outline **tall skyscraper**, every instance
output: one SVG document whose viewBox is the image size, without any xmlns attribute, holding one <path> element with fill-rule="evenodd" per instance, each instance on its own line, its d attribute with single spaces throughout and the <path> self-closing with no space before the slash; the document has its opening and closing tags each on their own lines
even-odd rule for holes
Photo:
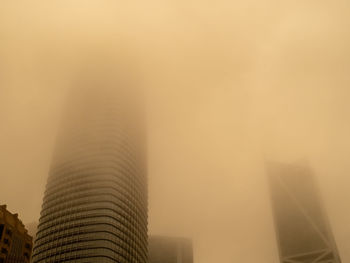
<svg viewBox="0 0 350 263">
<path fill-rule="evenodd" d="M 76 89 L 71 92 L 66 107 L 66 111 L 63 115 L 63 128 L 58 137 L 57 145 L 44 196 L 41 213 L 33 254 L 33 263 L 49 262 L 138 263 L 146 263 L 148 238 L 147 233 L 147 182 L 145 152 L 144 131 L 142 113 L 138 98 L 134 98 L 127 88 L 119 89 L 117 84 L 111 82 L 90 79 L 84 83 L 79 83 L 84 89 Z"/>
<path fill-rule="evenodd" d="M 306 165 L 300 164 L 292 165 L 276 163 L 268 163 L 267 170 L 269 179 L 277 238 L 281 263 L 341 263 L 340 259 L 327 217 L 322 206 L 321 200 L 311 169 Z"/>
<path fill-rule="evenodd" d="M 0 263 L 29 263 L 31 257 L 33 241 L 27 230 L 21 220 L 19 219 L 17 214 L 13 214 L 7 210 L 6 205 L 1 205 L 0 208 Z"/>
<path fill-rule="evenodd" d="M 149 263 L 193 263 L 193 251 L 192 244 L 191 240 L 186 239 L 182 238 L 166 237 L 158 236 L 151 236 L 149 239 Z"/>
</svg>

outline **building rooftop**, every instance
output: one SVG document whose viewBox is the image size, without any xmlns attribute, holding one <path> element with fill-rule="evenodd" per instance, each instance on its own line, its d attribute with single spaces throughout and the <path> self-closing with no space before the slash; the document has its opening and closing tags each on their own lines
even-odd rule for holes
<svg viewBox="0 0 350 263">
<path fill-rule="evenodd" d="M 14 229 L 20 234 L 26 236 L 26 239 L 28 239 L 32 240 L 32 237 L 28 234 L 28 230 L 25 227 L 22 221 L 18 218 L 18 214 L 17 213 L 13 214 L 7 210 L 7 205 L 0 205 L 0 223 L 2 223 L 8 225 L 9 225 Z"/>
</svg>

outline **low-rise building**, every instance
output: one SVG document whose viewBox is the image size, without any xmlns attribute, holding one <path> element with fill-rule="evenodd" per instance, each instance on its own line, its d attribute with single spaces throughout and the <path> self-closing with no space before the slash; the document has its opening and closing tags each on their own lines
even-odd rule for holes
<svg viewBox="0 0 350 263">
<path fill-rule="evenodd" d="M 149 239 L 149 247 L 148 245 L 149 253 L 149 263 L 193 263 L 193 250 L 192 241 L 189 239 L 173 237 L 155 236 L 150 236 Z"/>
<path fill-rule="evenodd" d="M 1 205 L 0 208 L 0 263 L 29 263 L 31 258 L 33 242 L 32 238 L 29 234 L 21 220 L 18 218 L 18 214 L 13 214 L 7 210 L 6 205 Z"/>
</svg>

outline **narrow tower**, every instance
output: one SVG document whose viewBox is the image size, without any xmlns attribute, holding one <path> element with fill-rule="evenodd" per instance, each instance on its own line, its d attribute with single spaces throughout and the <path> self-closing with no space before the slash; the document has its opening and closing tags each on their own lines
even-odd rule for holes
<svg viewBox="0 0 350 263">
<path fill-rule="evenodd" d="M 128 88 L 120 89 L 125 83 L 114 84 L 110 81 L 95 81 L 90 78 L 84 83 L 78 83 L 85 88 L 74 89 L 70 94 L 63 119 L 62 129 L 58 137 L 57 145 L 44 196 L 41 213 L 33 254 L 33 263 L 52 262 L 147 263 L 147 185 L 144 132 L 142 113 L 140 102 Z"/>
<path fill-rule="evenodd" d="M 267 170 L 269 179 L 277 238 L 281 263 L 341 263 L 340 259 L 329 223 L 321 201 L 317 186 L 314 180 L 312 171 L 305 165 L 292 165 L 276 163 L 268 163 Z"/>
</svg>

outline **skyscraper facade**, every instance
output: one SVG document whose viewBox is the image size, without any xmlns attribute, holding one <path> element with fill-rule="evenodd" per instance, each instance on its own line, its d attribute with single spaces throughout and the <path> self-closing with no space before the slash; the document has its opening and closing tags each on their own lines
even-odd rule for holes
<svg viewBox="0 0 350 263">
<path fill-rule="evenodd" d="M 193 263 L 193 251 L 192 244 L 191 240 L 186 239 L 182 238 L 166 237 L 160 236 L 151 236 L 149 239 L 149 263 Z"/>
<path fill-rule="evenodd" d="M 311 170 L 306 164 L 297 164 L 293 165 L 276 163 L 268 163 L 267 168 L 271 193 L 277 239 L 281 263 L 341 263 L 330 226 L 325 212 L 323 208 L 319 192 Z"/>
<path fill-rule="evenodd" d="M 84 84 L 84 89 L 76 89 L 70 93 L 63 118 L 61 131 L 58 137 L 57 145 L 44 196 L 41 213 L 33 254 L 33 263 L 50 262 L 92 262 L 107 263 L 111 262 L 126 263 L 147 263 L 147 184 L 143 121 L 138 103 L 133 99 L 131 94 L 115 87 L 109 83 L 94 82 L 90 80 Z"/>
</svg>

